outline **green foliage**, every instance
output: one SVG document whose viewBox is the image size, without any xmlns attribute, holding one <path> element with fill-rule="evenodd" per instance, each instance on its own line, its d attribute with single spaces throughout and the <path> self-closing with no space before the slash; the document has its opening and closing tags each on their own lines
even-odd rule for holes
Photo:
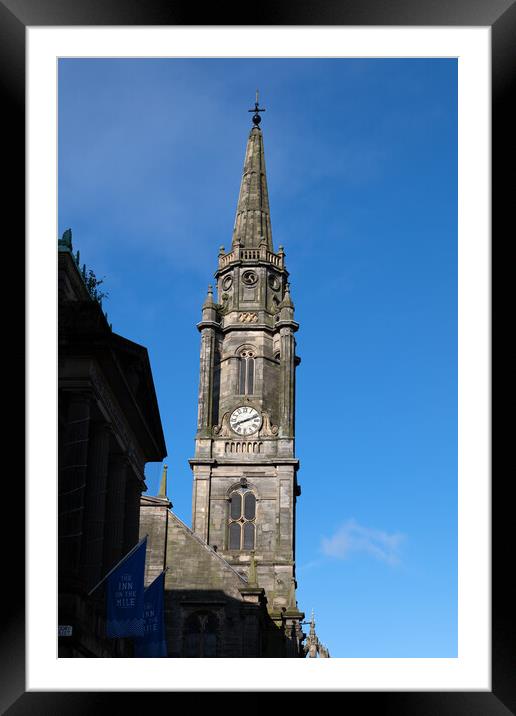
<svg viewBox="0 0 516 716">
<path fill-rule="evenodd" d="M 84 263 L 81 270 L 80 264 L 80 253 L 78 249 L 75 255 L 72 252 L 72 233 L 71 229 L 67 229 L 58 241 L 58 246 L 64 246 L 68 248 L 84 282 L 91 298 L 96 301 L 101 305 L 104 298 L 109 298 L 109 293 L 99 290 L 99 286 L 104 283 L 104 279 L 98 279 L 95 274 L 90 268 L 88 271 Z M 107 321 L 107 313 L 105 315 Z"/>
<path fill-rule="evenodd" d="M 83 277 L 85 281 L 86 286 L 90 295 L 92 299 L 97 301 L 101 303 L 103 299 L 108 297 L 109 293 L 99 290 L 99 286 L 104 283 L 104 279 L 98 279 L 95 274 L 91 269 L 87 273 L 84 266 Z"/>
</svg>

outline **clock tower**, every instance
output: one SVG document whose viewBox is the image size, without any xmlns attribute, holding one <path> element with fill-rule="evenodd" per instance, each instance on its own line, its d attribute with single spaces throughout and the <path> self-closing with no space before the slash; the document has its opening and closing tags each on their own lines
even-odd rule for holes
<svg viewBox="0 0 516 716">
<path fill-rule="evenodd" d="M 244 166 L 230 251 L 219 250 L 215 289 L 209 286 L 198 327 L 201 337 L 198 419 L 194 456 L 190 461 L 193 472 L 193 531 L 249 582 L 249 587 L 264 590 L 269 615 L 279 625 L 288 623 L 297 631 L 304 615 L 298 610 L 296 598 L 295 555 L 295 527 L 296 501 L 301 492 L 297 480 L 299 462 L 295 456 L 295 372 L 300 360 L 296 355 L 295 334 L 298 328 L 291 297 L 283 247 L 274 250 L 272 236 L 260 112 L 257 97 L 245 154 Z"/>
</svg>

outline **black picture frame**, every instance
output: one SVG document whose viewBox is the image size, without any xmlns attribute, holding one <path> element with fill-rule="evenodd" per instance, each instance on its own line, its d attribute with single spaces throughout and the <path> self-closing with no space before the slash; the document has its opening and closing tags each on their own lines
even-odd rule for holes
<svg viewBox="0 0 516 716">
<path fill-rule="evenodd" d="M 284 0 L 266 0 L 233 10 L 231 5 L 212 4 L 202 7 L 203 23 L 198 23 L 199 9 L 191 4 L 159 0 L 132 2 L 116 0 L 0 0 L 0 72 L 3 95 L 4 137 L 8 137 L 13 160 L 3 167 L 9 167 L 9 180 L 4 190 L 5 205 L 20 227 L 25 211 L 25 31 L 27 26 L 122 25 L 294 25 L 491 26 L 492 40 L 492 261 L 500 254 L 514 224 L 514 148 L 513 129 L 516 125 L 516 115 L 511 106 L 511 83 L 516 75 L 516 3 L 512 0 L 402 0 L 388 3 L 377 0 L 324 0 L 289 3 Z M 435 715 L 500 716 L 516 712 L 515 634 L 513 613 L 516 596 L 509 579 L 514 563 L 510 547 L 514 545 L 511 502 L 505 472 L 492 471 L 492 691 L 394 692 L 339 692 L 340 707 L 354 714 L 367 708 L 376 713 L 417 716 Z M 4 574 L 8 575 L 9 609 L 4 611 L 4 622 L 0 638 L 1 689 L 0 710 L 12 716 L 28 713 L 34 714 L 89 713 L 99 708 L 120 707 L 120 694 L 96 692 L 25 692 L 25 621 L 24 564 L 25 526 L 23 520 L 23 485 L 16 483 L 16 504 L 20 505 L 18 517 L 4 533 Z M 492 309 L 502 306 L 504 282 L 492 286 Z M 131 709 L 140 709 L 151 694 L 147 692 L 131 692 Z M 17 263 L 24 263 L 23 246 L 20 237 L 15 237 Z M 14 350 L 21 373 L 23 335 Z M 24 390 L 20 390 L 16 397 L 23 403 Z M 493 448 L 502 443 L 501 439 L 493 441 Z M 289 684 L 286 689 L 295 691 L 295 685 Z M 492 329 L 496 311 L 492 310 Z M 25 385 L 24 375 L 18 385 Z"/>
</svg>

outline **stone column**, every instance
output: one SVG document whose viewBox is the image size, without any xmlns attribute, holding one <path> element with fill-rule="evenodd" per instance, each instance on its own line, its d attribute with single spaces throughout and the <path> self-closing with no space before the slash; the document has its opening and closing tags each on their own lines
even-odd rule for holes
<svg viewBox="0 0 516 716">
<path fill-rule="evenodd" d="M 192 529 L 203 541 L 209 542 L 210 495 L 211 487 L 211 465 L 195 465 L 193 469 L 193 475 L 194 479 L 193 484 Z"/>
<path fill-rule="evenodd" d="M 70 395 L 64 434 L 60 440 L 62 444 L 61 461 L 59 465 L 58 504 L 58 549 L 60 588 L 67 589 L 66 585 L 61 582 L 65 579 L 69 587 L 69 581 L 78 577 L 83 533 L 83 525 L 90 425 L 91 397 L 88 393 L 71 393 Z"/>
<path fill-rule="evenodd" d="M 125 554 L 136 545 L 139 539 L 140 500 L 143 485 L 139 478 L 132 469 L 128 469 L 127 474 L 125 492 L 124 529 L 123 554 Z"/>
<path fill-rule="evenodd" d="M 84 528 L 84 536 L 82 548 L 81 569 L 85 577 L 87 586 L 92 587 L 99 581 L 102 575 L 103 557 L 103 547 L 109 452 L 111 432 L 109 424 L 104 422 L 94 423 L 89 447 Z"/>
<path fill-rule="evenodd" d="M 125 501 L 125 490 L 128 466 L 127 458 L 122 454 L 111 455 L 108 471 L 108 485 L 106 505 L 106 515 L 104 536 L 103 572 L 106 573 L 123 557 L 124 535 Z"/>
</svg>

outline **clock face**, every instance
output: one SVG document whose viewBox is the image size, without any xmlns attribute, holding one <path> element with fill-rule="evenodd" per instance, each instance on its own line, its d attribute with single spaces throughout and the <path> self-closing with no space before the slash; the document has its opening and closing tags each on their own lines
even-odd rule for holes
<svg viewBox="0 0 516 716">
<path fill-rule="evenodd" d="M 230 426 L 236 433 L 243 436 L 253 434 L 259 430 L 262 421 L 260 415 L 256 409 L 249 406 L 242 406 L 235 409 L 230 416 Z"/>
</svg>

